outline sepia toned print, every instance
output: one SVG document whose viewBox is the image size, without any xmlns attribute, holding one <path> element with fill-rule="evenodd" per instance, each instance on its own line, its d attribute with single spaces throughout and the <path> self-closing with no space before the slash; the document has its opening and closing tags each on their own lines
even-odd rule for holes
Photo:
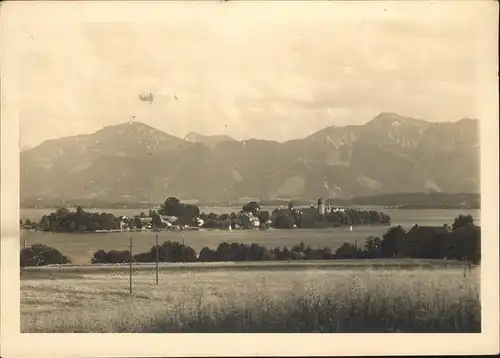
<svg viewBox="0 0 500 358">
<path fill-rule="evenodd" d="M 381 6 L 337 2 L 168 2 L 151 5 L 143 20 L 97 16 L 95 4 L 79 14 L 65 3 L 69 16 L 52 22 L 28 20 L 24 11 L 16 49 L 19 132 L 19 213 L 15 226 L 19 233 L 19 333 L 155 333 L 243 333 L 460 334 L 464 337 L 489 333 L 491 325 L 485 319 L 484 276 L 488 259 L 484 240 L 496 239 L 486 234 L 484 190 L 484 127 L 494 118 L 484 108 L 485 23 L 456 9 L 470 9 L 467 2 L 449 2 L 431 7 L 388 3 Z M 54 15 L 64 8 L 55 6 Z"/>
<path fill-rule="evenodd" d="M 475 105 L 475 29 L 451 23 L 446 28 L 398 20 L 332 23 L 326 18 L 299 26 L 286 19 L 279 28 L 273 20 L 235 24 L 231 32 L 209 19 L 193 24 L 188 14 L 183 21 L 148 24 L 77 24 L 54 39 L 51 27 L 32 28 L 37 44 L 28 47 L 20 65 L 21 98 L 20 141 L 21 242 L 21 330 L 29 332 L 481 332 L 478 264 L 480 260 L 479 175 L 479 128 Z M 352 30 L 360 42 L 338 36 Z M 252 262 L 252 273 L 247 267 L 240 262 Z M 91 272 L 85 271 L 87 264 L 96 266 Z"/>
</svg>

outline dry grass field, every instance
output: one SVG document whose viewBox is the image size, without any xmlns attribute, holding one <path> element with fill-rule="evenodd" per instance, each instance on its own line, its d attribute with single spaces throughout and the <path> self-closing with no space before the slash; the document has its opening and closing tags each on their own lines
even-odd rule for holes
<svg viewBox="0 0 500 358">
<path fill-rule="evenodd" d="M 281 268 L 254 270 L 165 270 L 160 272 L 159 285 L 155 284 L 155 271 L 135 271 L 133 279 L 134 294 L 129 293 L 129 278 L 126 271 L 60 272 L 56 270 L 44 272 L 26 272 L 21 279 L 21 332 L 284 332 L 474 332 L 480 332 L 480 318 L 479 269 L 473 269 L 465 278 L 463 267 L 400 269 L 391 268 L 377 269 L 359 266 L 338 270 L 334 269 L 306 267 L 300 270 L 288 270 Z"/>
</svg>

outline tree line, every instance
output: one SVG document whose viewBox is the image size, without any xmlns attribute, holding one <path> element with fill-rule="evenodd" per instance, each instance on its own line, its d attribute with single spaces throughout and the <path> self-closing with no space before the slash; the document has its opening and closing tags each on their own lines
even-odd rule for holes
<svg viewBox="0 0 500 358">
<path fill-rule="evenodd" d="M 108 213 L 93 213 L 85 211 L 82 207 L 78 206 L 75 212 L 72 212 L 66 208 L 60 208 L 49 215 L 43 215 L 38 224 L 27 219 L 24 223 L 21 220 L 20 224 L 39 229 L 43 231 L 62 232 L 81 232 L 103 230 L 116 230 L 120 229 L 120 218 Z"/>
</svg>

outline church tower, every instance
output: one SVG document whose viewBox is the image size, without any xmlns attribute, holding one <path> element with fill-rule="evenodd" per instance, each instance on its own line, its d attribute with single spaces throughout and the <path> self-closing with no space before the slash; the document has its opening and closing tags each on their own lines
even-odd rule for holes
<svg viewBox="0 0 500 358">
<path fill-rule="evenodd" d="M 323 198 L 319 198 L 317 204 L 318 202 L 318 213 L 321 215 L 325 215 L 325 211 L 326 207 L 325 206 L 325 202 Z"/>
</svg>

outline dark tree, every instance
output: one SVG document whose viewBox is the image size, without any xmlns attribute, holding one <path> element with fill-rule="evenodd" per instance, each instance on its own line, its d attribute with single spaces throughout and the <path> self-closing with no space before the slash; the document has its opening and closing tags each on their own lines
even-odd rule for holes
<svg viewBox="0 0 500 358">
<path fill-rule="evenodd" d="M 324 248 L 320 250 L 319 249 L 320 255 L 320 259 L 325 260 L 333 259 L 334 258 L 334 254 L 330 248 Z"/>
<path fill-rule="evenodd" d="M 219 220 L 219 215 L 216 214 L 216 213 L 210 212 L 212 213 L 208 214 L 208 219 L 211 220 Z"/>
<path fill-rule="evenodd" d="M 182 205 L 180 202 L 180 200 L 175 197 L 170 197 L 165 200 L 162 210 L 163 211 L 162 213 L 169 216 L 177 216 L 175 217 L 181 216 L 182 212 Z"/>
<path fill-rule="evenodd" d="M 381 252 L 384 257 L 391 257 L 399 255 L 399 248 L 401 244 L 405 238 L 406 233 L 404 229 L 399 225 L 396 227 L 390 228 L 383 236 L 381 247 Z"/>
<path fill-rule="evenodd" d="M 480 228 L 473 225 L 461 225 L 453 232 L 451 240 L 451 254 L 453 258 L 461 260 L 468 260 L 477 263 L 480 261 L 481 253 L 481 233 Z"/>
<path fill-rule="evenodd" d="M 260 222 L 265 224 L 271 217 L 270 212 L 266 210 L 261 210 L 263 211 L 259 211 L 258 216 Z"/>
<path fill-rule="evenodd" d="M 288 212 L 280 212 L 276 218 L 275 220 L 274 227 L 282 229 L 292 229 L 295 223 L 295 220 L 292 214 Z"/>
<path fill-rule="evenodd" d="M 377 224 L 381 222 L 380 214 L 376 211 L 372 211 L 374 210 L 370 211 L 369 210 L 370 219 L 370 223 L 373 224 Z"/>
<path fill-rule="evenodd" d="M 216 261 L 216 254 L 214 251 L 207 247 L 205 247 L 200 251 L 199 255 L 198 260 L 202 262 L 209 262 Z"/>
<path fill-rule="evenodd" d="M 335 258 L 344 259 L 351 259 L 362 258 L 364 255 L 363 251 L 357 247 L 353 245 L 348 243 L 345 243 L 335 251 Z"/>
<path fill-rule="evenodd" d="M 454 223 L 452 225 L 452 230 L 455 231 L 460 227 L 465 226 L 472 226 L 474 225 L 474 221 L 472 216 L 470 215 L 460 215 L 454 219 Z"/>
<path fill-rule="evenodd" d="M 297 245 L 293 245 L 291 250 L 294 252 L 298 252 L 305 253 L 306 251 L 306 247 L 304 243 L 305 242 L 299 242 L 301 243 Z"/>
<path fill-rule="evenodd" d="M 134 226 L 139 229 L 141 229 L 143 225 L 142 226 L 142 222 L 140 218 L 139 217 L 135 217 L 134 220 Z"/>
<path fill-rule="evenodd" d="M 200 211 L 198 207 L 194 205 L 188 204 L 182 204 L 178 198 L 172 197 L 168 197 L 165 201 L 162 207 L 159 212 L 161 214 L 177 217 L 181 223 L 191 225 L 195 223 L 195 219 L 200 216 Z"/>
<path fill-rule="evenodd" d="M 159 214 L 153 212 L 151 217 L 152 219 L 152 226 L 158 228 L 163 226 L 163 224 L 161 218 Z"/>
<path fill-rule="evenodd" d="M 252 201 L 243 206 L 242 210 L 247 213 L 250 212 L 254 215 L 257 215 L 260 210 L 260 206 L 256 201 Z"/>
<path fill-rule="evenodd" d="M 20 250 L 20 263 L 21 267 L 34 266 L 41 266 L 53 264 L 67 264 L 72 262 L 68 257 L 64 255 L 58 250 L 54 248 L 41 244 L 35 244 L 30 247 Z"/>
<path fill-rule="evenodd" d="M 365 244 L 365 256 L 369 258 L 376 258 L 382 256 L 382 241 L 380 238 L 371 236 L 366 239 Z"/>
<path fill-rule="evenodd" d="M 222 242 L 224 243 L 219 244 L 216 251 L 216 255 L 217 261 L 231 261 L 232 259 L 231 246 L 226 242 Z"/>
</svg>

